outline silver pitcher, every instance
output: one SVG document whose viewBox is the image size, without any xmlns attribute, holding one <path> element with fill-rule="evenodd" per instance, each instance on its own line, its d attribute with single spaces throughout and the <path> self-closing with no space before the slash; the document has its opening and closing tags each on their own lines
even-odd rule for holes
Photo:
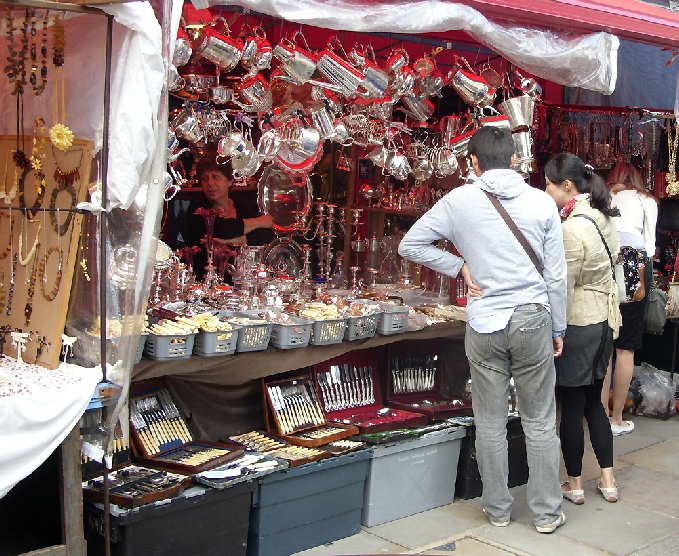
<svg viewBox="0 0 679 556">
<path fill-rule="evenodd" d="M 192 47 L 187 32 L 180 28 L 178 31 L 173 54 L 172 63 L 176 66 L 182 66 L 189 62 L 192 52 Z"/>
<path fill-rule="evenodd" d="M 294 34 L 292 41 L 285 39 L 283 40 L 273 48 L 272 54 L 279 62 L 279 69 L 298 84 L 304 84 L 309 80 L 315 71 L 318 59 L 308 48 L 301 48 L 294 42 L 298 36 L 304 37 L 300 32 Z"/>
<path fill-rule="evenodd" d="M 318 59 L 317 67 L 320 72 L 328 79 L 330 83 L 340 88 L 341 94 L 348 97 L 354 95 L 358 90 L 365 78 L 364 74 L 351 65 L 349 61 L 338 56 L 333 50 L 333 44 L 338 44 L 341 49 L 341 45 L 336 37 L 332 37 L 328 43 L 326 48 Z"/>
<path fill-rule="evenodd" d="M 530 132 L 526 131 L 515 133 L 511 135 L 515 146 L 515 153 L 517 161 L 532 160 L 533 157 L 532 152 L 532 141 Z"/>
<path fill-rule="evenodd" d="M 331 138 L 335 135 L 336 131 L 334 123 L 335 121 L 334 114 L 324 105 L 314 108 L 312 108 L 310 112 L 312 121 L 315 128 L 319 131 L 321 139 L 325 140 Z"/>
<path fill-rule="evenodd" d="M 241 38 L 234 38 L 229 35 L 229 30 L 225 20 L 220 17 L 216 17 L 211 24 L 203 28 L 197 49 L 199 54 L 204 58 L 211 62 L 224 71 L 231 71 L 239 62 L 241 58 L 243 49 L 243 42 Z M 224 32 L 220 32 L 216 30 L 216 26 L 219 21 L 223 24 Z"/>
<path fill-rule="evenodd" d="M 526 94 L 516 97 L 507 99 L 498 106 L 500 112 L 506 115 L 508 119 L 510 129 L 512 132 L 524 129 L 528 129 L 532 126 L 534 113 L 535 101 L 533 97 Z"/>
<path fill-rule="evenodd" d="M 233 91 L 227 87 L 223 85 L 218 85 L 210 88 L 210 99 L 213 103 L 218 105 L 227 103 L 232 99 Z"/>
<path fill-rule="evenodd" d="M 173 92 L 179 91 L 184 88 L 185 84 L 185 80 L 179 74 L 175 65 L 171 64 L 168 77 L 168 91 Z"/>
<path fill-rule="evenodd" d="M 491 89 L 486 80 L 479 76 L 461 69 L 458 69 L 451 77 L 450 84 L 465 103 L 476 107 L 486 100 Z"/>
<path fill-rule="evenodd" d="M 269 85 L 261 75 L 261 73 L 243 81 L 236 89 L 238 95 L 246 101 L 245 103 L 235 100 L 233 101 L 247 112 L 269 112 L 272 107 L 272 93 Z"/>
<path fill-rule="evenodd" d="M 410 115 L 417 121 L 423 122 L 430 118 L 435 109 L 434 105 L 428 99 L 424 98 L 423 99 L 415 97 L 414 94 L 403 98 L 402 100 Z"/>
</svg>

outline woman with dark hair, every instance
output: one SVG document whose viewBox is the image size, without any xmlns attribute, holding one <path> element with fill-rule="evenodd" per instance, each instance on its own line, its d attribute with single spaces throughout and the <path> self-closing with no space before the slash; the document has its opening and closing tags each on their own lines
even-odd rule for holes
<svg viewBox="0 0 679 556">
<path fill-rule="evenodd" d="M 658 201 L 646 190 L 640 173 L 632 164 L 623 162 L 615 166 L 608 175 L 607 183 L 612 195 L 612 205 L 620 210 L 620 216 L 614 218 L 620 241 L 621 247 L 636 250 L 639 261 L 644 264 L 644 268 L 639 270 L 644 279 L 645 294 L 642 300 L 620 304 L 622 320 L 619 336 L 614 342 L 615 354 L 615 367 L 611 377 L 612 364 L 609 366 L 602 390 L 602 403 L 608 411 L 611 383 L 613 392 L 610 416 L 611 428 L 614 436 L 632 432 L 634 428 L 634 422 L 623 420 L 622 416 L 634 368 L 634 350 L 642 348 L 644 318 L 648 295 L 653 278 L 652 259 L 655 254 L 655 239 L 658 214 Z"/>
<path fill-rule="evenodd" d="M 206 155 L 196 164 L 196 176 L 204 195 L 205 199 L 192 203 L 188 210 L 187 225 L 187 246 L 204 245 L 206 231 L 204 218 L 195 211 L 201 207 L 207 208 L 212 207 L 222 209 L 223 214 L 215 220 L 214 237 L 216 243 L 263 245 L 270 243 L 273 239 L 273 218 L 269 215 L 261 215 L 251 207 L 237 206 L 229 196 L 229 191 L 233 178 L 231 163 L 218 164 L 214 155 Z M 198 280 L 202 279 L 208 256 L 203 248 L 194 257 L 194 271 Z"/>
<path fill-rule="evenodd" d="M 562 356 L 555 361 L 561 402 L 560 437 L 568 481 L 562 485 L 563 497 L 578 505 L 584 503 L 585 495 L 582 485 L 582 461 L 584 453 L 584 432 L 583 417 L 587 419 L 591 443 L 601 469 L 601 473 L 598 489 L 608 502 L 617 502 L 618 492 L 613 472 L 613 439 L 608 417 L 601 403 L 601 393 L 604 379 L 613 348 L 613 337 L 617 334 L 620 318 L 616 288 L 612 273 L 612 266 L 620 249 L 618 235 L 612 220 L 619 212 L 611 206 L 610 195 L 604 181 L 576 156 L 562 152 L 550 160 L 545 167 L 546 191 L 555 201 L 560 210 L 567 267 L 568 283 L 567 327 Z"/>
</svg>

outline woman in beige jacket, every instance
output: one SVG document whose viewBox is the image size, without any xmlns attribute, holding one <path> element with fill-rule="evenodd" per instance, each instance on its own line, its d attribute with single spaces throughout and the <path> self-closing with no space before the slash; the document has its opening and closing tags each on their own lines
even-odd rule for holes
<svg viewBox="0 0 679 556">
<path fill-rule="evenodd" d="M 611 217 L 617 215 L 617 210 L 612 208 L 610 195 L 603 180 L 576 156 L 562 152 L 550 160 L 545 167 L 546 192 L 553 197 L 561 213 L 568 279 L 567 327 L 562 355 L 555 362 L 561 401 L 560 437 L 565 465 L 569 480 L 562 485 L 562 495 L 575 504 L 584 504 L 585 498 L 581 475 L 584 450 L 584 432 L 583 417 L 587 419 L 591 442 L 601 470 L 601 474 L 598 490 L 608 502 L 617 502 L 618 492 L 613 473 L 613 439 L 608 417 L 600 401 L 603 382 L 613 347 L 613 338 L 619 328 L 620 316 L 616 289 L 612 274 L 612 267 L 620 249 L 618 235 Z"/>
</svg>

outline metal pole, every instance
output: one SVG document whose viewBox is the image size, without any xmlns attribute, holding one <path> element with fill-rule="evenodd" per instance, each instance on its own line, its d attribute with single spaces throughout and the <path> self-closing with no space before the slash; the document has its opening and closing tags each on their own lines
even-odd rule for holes
<svg viewBox="0 0 679 556">
<path fill-rule="evenodd" d="M 104 110 L 103 133 L 101 160 L 101 199 L 103 211 L 99 213 L 100 235 L 99 280 L 100 292 L 100 327 L 101 331 L 100 340 L 101 364 L 103 380 L 106 380 L 107 370 L 107 337 L 106 328 L 107 306 L 107 274 L 108 252 L 107 222 L 108 218 L 107 205 L 107 187 L 110 107 L 110 80 L 112 53 L 112 41 L 113 15 L 107 15 L 106 54 L 104 82 Z M 103 462 L 104 504 L 104 524 L 105 552 L 106 556 L 110 556 L 110 511 L 109 488 L 109 471 L 105 458 Z M 108 426 L 104 449 L 107 453 L 115 426 Z M 102 421 L 107 422 L 107 412 L 104 406 L 102 413 Z"/>
</svg>

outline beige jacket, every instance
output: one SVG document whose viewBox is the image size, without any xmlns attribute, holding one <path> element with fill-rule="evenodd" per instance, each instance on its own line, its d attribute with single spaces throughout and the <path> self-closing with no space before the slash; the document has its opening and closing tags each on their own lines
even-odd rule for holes
<svg viewBox="0 0 679 556">
<path fill-rule="evenodd" d="M 621 321 L 618 302 L 617 290 L 612 275 L 611 261 L 595 226 L 590 220 L 575 215 L 584 214 L 595 220 L 605 239 L 614 262 L 620 250 L 619 237 L 612 219 L 605 216 L 599 211 L 591 207 L 589 200 L 583 200 L 577 204 L 569 216 L 562 224 L 568 279 L 567 325 L 585 326 L 601 322 L 607 318 L 616 338 Z"/>
</svg>

